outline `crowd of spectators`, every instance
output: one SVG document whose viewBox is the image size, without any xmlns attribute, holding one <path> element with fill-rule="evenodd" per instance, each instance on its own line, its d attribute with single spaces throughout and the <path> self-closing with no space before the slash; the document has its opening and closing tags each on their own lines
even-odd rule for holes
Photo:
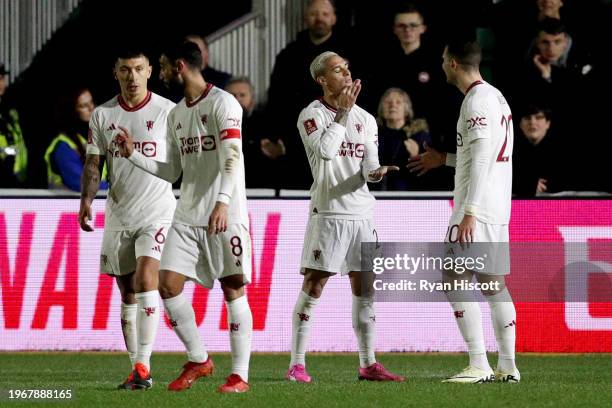
<svg viewBox="0 0 612 408">
<path fill-rule="evenodd" d="M 299 112 L 313 100 L 321 97 L 320 90 L 310 76 L 309 64 L 316 55 L 329 50 L 349 57 L 353 78 L 362 78 L 363 90 L 357 103 L 375 115 L 379 125 L 379 161 L 402 168 L 375 188 L 391 191 L 452 190 L 452 173 L 440 168 L 419 177 L 405 168 L 409 160 L 430 145 L 442 151 L 454 151 L 456 117 L 463 95 L 446 83 L 441 67 L 443 35 L 453 35 L 435 17 L 446 10 L 424 7 L 425 2 L 383 2 L 376 7 L 388 7 L 386 16 L 379 28 L 384 34 L 375 37 L 376 45 L 364 42 L 363 26 L 355 16 L 341 30 L 337 23 L 342 17 L 331 0 L 310 0 L 304 14 L 305 29 L 276 56 L 265 104 L 256 104 L 254 88 L 248 77 L 235 77 L 208 65 L 208 45 L 204 37 L 192 33 L 184 38 L 198 45 L 204 57 L 202 71 L 205 79 L 233 94 L 243 107 L 243 142 L 247 188 L 309 189 L 312 178 L 296 125 Z M 475 1 L 479 16 L 471 29 L 483 44 L 485 57 L 482 65 L 484 77 L 505 94 L 514 113 L 513 193 L 519 198 L 570 190 L 611 191 L 604 159 L 599 161 L 597 152 L 589 154 L 590 161 L 568 169 L 567 162 L 579 147 L 603 145 L 607 127 L 595 117 L 606 113 L 596 97 L 610 87 L 610 78 L 602 72 L 607 57 L 605 43 L 611 6 L 596 0 L 517 0 Z M 87 121 L 93 107 L 93 97 L 88 89 L 78 87 L 60 106 L 64 108 L 56 132 L 44 155 L 49 187 L 78 190 L 79 167 L 82 163 Z M 21 133 L 18 112 L 2 102 L 6 71 L 0 64 L 0 158 L 2 187 L 29 186 L 24 178 L 28 160 L 28 136 Z M 166 96 L 178 102 L 181 96 L 168 89 Z M 353 10 L 359 18 L 360 7 L 356 4 Z"/>
</svg>

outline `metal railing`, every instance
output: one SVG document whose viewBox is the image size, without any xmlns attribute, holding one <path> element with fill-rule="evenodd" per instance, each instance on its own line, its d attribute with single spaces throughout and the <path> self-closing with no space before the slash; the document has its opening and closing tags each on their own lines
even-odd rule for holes
<svg viewBox="0 0 612 408">
<path fill-rule="evenodd" d="M 216 68 L 236 76 L 248 76 L 254 85 L 257 101 L 264 101 L 276 56 L 285 46 L 288 42 L 293 40 L 298 32 L 303 29 L 303 12 L 307 0 L 253 0 L 253 11 L 221 29 L 207 36 L 210 54 L 210 65 Z"/>
<path fill-rule="evenodd" d="M 35 55 L 51 37 L 54 32 L 65 22 L 72 12 L 82 0 L 0 0 L 0 62 L 4 63 L 9 71 L 9 83 L 13 82 L 16 77 L 28 67 Z"/>
</svg>

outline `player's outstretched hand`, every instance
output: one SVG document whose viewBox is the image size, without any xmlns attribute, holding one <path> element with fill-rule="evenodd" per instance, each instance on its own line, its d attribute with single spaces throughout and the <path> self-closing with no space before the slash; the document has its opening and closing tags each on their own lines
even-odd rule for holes
<svg viewBox="0 0 612 408">
<path fill-rule="evenodd" d="M 417 172 L 418 170 L 417 176 L 421 176 L 426 173 L 430 170 L 441 166 L 445 164 L 445 155 L 432 148 L 425 142 L 424 144 L 425 152 L 421 154 L 411 157 L 406 167 L 409 168 L 410 172 Z"/>
<path fill-rule="evenodd" d="M 224 203 L 217 201 L 215 206 L 210 216 L 209 220 L 208 231 L 208 235 L 218 234 L 227 230 L 228 216 L 228 205 Z"/>
<path fill-rule="evenodd" d="M 130 157 L 134 150 L 133 143 L 133 138 L 127 129 L 121 126 L 117 126 L 121 131 L 115 137 L 115 142 L 119 148 L 120 155 L 125 158 Z"/>
<path fill-rule="evenodd" d="M 356 101 L 361 89 L 361 80 L 357 79 L 350 85 L 343 88 L 338 99 L 338 109 L 344 109 L 350 111 L 356 102 Z"/>
<path fill-rule="evenodd" d="M 377 169 L 372 171 L 370 171 L 368 175 L 370 180 L 375 181 L 379 181 L 390 171 L 399 171 L 399 167 L 395 166 L 382 166 Z"/>
<path fill-rule="evenodd" d="M 80 203 L 79 218 L 79 222 L 80 226 L 83 231 L 90 232 L 94 230 L 89 224 L 92 219 L 91 203 L 86 198 L 82 198 Z"/>
</svg>

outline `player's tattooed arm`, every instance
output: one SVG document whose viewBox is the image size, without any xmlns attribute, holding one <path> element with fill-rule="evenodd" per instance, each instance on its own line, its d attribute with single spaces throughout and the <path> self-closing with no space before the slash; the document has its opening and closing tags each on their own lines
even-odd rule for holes
<svg viewBox="0 0 612 408">
<path fill-rule="evenodd" d="M 345 127 L 346 127 L 348 116 L 350 110 L 343 108 L 339 108 L 337 111 L 334 121 L 339 124 Z"/>
<path fill-rule="evenodd" d="M 79 221 L 81 228 L 85 231 L 93 231 L 93 228 L 87 223 L 92 220 L 91 209 L 91 205 L 97 193 L 100 182 L 100 172 L 99 168 L 100 162 L 100 156 L 93 154 L 87 154 L 81 180 L 81 195 L 79 215 Z"/>
</svg>

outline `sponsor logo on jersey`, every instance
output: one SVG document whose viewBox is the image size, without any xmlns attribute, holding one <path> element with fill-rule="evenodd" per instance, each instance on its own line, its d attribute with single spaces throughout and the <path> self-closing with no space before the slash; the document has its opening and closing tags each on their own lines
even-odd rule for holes
<svg viewBox="0 0 612 408">
<path fill-rule="evenodd" d="M 470 130 L 476 127 L 485 127 L 487 126 L 486 119 L 485 117 L 473 117 L 466 120 L 467 125 L 467 129 Z"/>
<path fill-rule="evenodd" d="M 343 141 L 338 151 L 337 156 L 354 158 L 363 159 L 364 153 L 364 144 L 358 143 L 349 142 Z"/>
<path fill-rule="evenodd" d="M 187 137 L 183 137 L 179 138 L 180 142 L 180 149 L 181 155 L 196 153 L 203 151 L 211 151 L 216 149 L 216 143 L 215 139 L 213 135 L 202 135 L 204 136 Z"/>
<path fill-rule="evenodd" d="M 142 142 L 141 151 L 142 154 L 146 157 L 155 157 L 156 155 L 156 142 Z"/>
<path fill-rule="evenodd" d="M 209 135 L 207 136 L 202 136 L 201 141 L 202 150 L 205 151 L 210 151 L 215 149 L 216 147 L 216 143 L 214 137 L 215 136 Z"/>
<path fill-rule="evenodd" d="M 316 123 L 314 119 L 308 119 L 303 122 L 303 125 L 308 136 L 314 132 L 318 129 Z"/>
<path fill-rule="evenodd" d="M 363 125 L 359 123 L 357 123 L 356 122 L 355 127 L 358 133 L 361 133 L 363 129 Z"/>
<path fill-rule="evenodd" d="M 463 146 L 463 139 L 461 134 L 457 132 L 457 146 Z"/>
<path fill-rule="evenodd" d="M 315 261 L 319 261 L 321 256 L 322 251 L 318 249 L 314 249 L 316 250 L 313 250 L 313 256 Z"/>
<path fill-rule="evenodd" d="M 241 119 L 235 118 L 229 118 L 228 117 L 227 122 L 230 127 L 239 127 L 241 122 Z"/>
<path fill-rule="evenodd" d="M 148 131 L 151 131 L 154 125 L 154 121 L 146 121 L 146 126 Z"/>
</svg>

